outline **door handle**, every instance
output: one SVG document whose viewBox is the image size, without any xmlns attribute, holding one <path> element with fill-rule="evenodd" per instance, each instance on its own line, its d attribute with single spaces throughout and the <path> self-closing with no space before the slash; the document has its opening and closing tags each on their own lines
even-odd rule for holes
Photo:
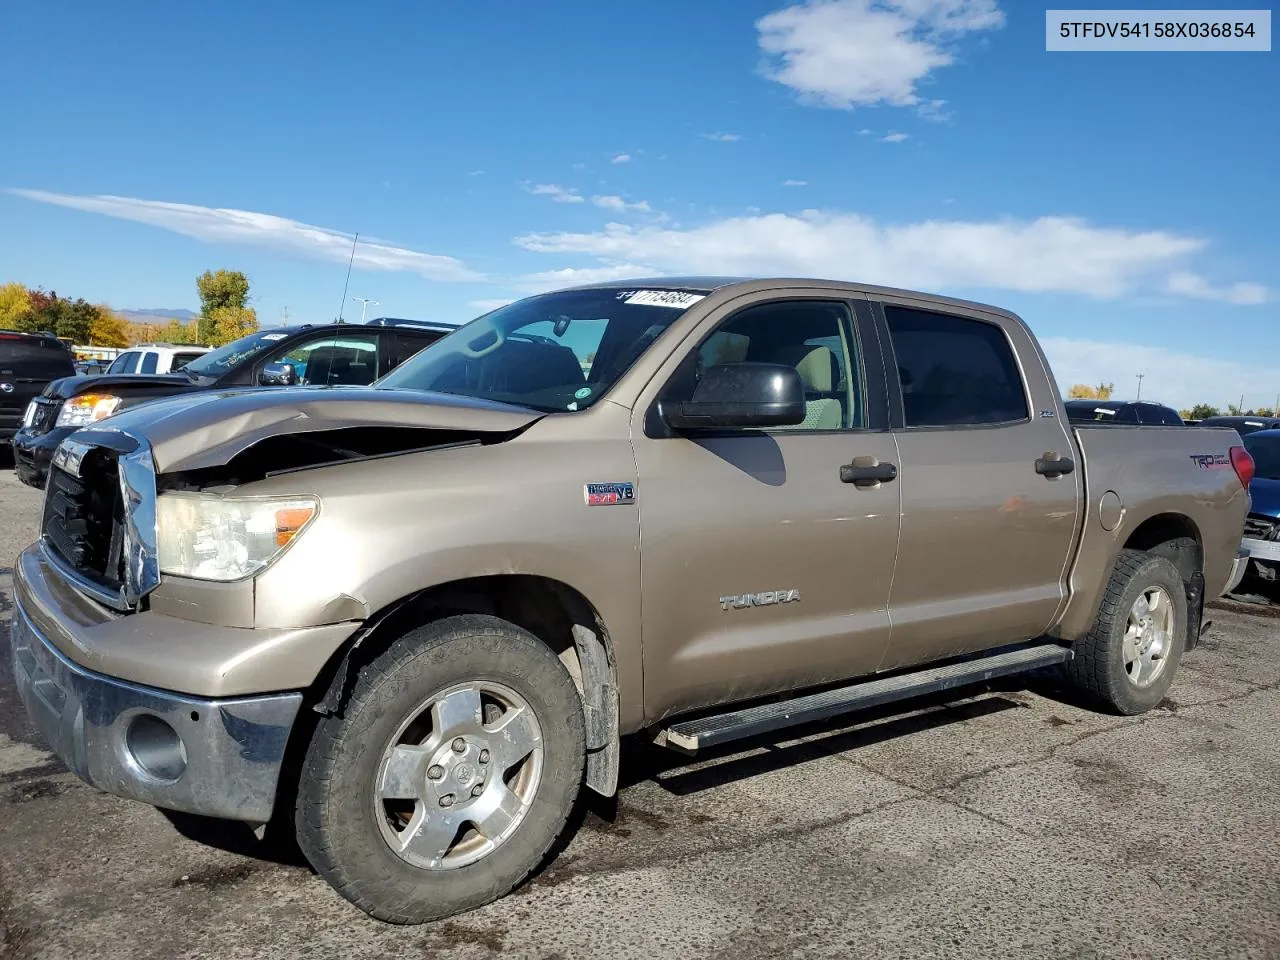
<svg viewBox="0 0 1280 960">
<path fill-rule="evenodd" d="M 897 469 L 894 464 L 880 461 L 873 457 L 856 457 L 851 463 L 840 466 L 840 480 L 844 483 L 851 483 L 861 487 L 875 486 L 882 482 L 888 482 L 897 478 Z"/>
<path fill-rule="evenodd" d="M 1035 461 L 1035 472 L 1053 480 L 1059 476 L 1069 474 L 1074 471 L 1074 462 L 1068 457 L 1059 457 L 1056 452 L 1046 452 L 1044 456 Z"/>
</svg>

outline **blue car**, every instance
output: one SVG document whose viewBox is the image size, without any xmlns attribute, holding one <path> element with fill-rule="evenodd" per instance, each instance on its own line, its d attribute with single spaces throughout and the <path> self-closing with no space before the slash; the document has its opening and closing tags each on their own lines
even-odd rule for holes
<svg viewBox="0 0 1280 960">
<path fill-rule="evenodd" d="M 1242 439 L 1255 464 L 1255 472 L 1249 488 L 1251 502 L 1250 511 L 1246 520 L 1242 545 L 1251 556 L 1251 571 L 1262 579 L 1274 583 L 1280 576 L 1280 429 L 1265 429 L 1247 433 Z"/>
</svg>

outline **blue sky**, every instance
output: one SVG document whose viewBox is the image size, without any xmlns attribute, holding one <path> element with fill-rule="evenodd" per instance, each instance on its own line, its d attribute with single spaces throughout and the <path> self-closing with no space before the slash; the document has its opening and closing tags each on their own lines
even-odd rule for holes
<svg viewBox="0 0 1280 960">
<path fill-rule="evenodd" d="M 627 4 L 261 3 L 108 5 L 50 0 L 9 0 L 0 22 L 9 40 L 0 70 L 8 142 L 0 154 L 0 277 L 124 307 L 196 307 L 194 276 L 210 267 L 247 272 L 261 321 L 328 320 L 338 312 L 352 233 L 361 233 L 349 294 L 379 299 L 374 314 L 463 320 L 500 301 L 582 279 L 693 272 L 830 276 L 912 287 L 986 300 L 1018 310 L 1044 339 L 1060 382 L 1111 380 L 1127 395 L 1144 372 L 1143 397 L 1269 406 L 1280 389 L 1266 354 L 1280 316 L 1278 53 L 1045 53 L 1044 6 L 1006 0 L 854 0 Z"/>
</svg>

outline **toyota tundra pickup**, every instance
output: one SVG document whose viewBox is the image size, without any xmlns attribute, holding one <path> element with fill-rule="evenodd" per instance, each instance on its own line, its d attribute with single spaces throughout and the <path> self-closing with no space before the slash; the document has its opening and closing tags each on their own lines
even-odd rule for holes
<svg viewBox="0 0 1280 960">
<path fill-rule="evenodd" d="M 538 867 L 562 831 L 583 788 L 611 796 L 618 785 L 621 737 L 639 734 L 686 754 L 866 707 L 1039 668 L 1058 669 L 1101 709 L 1139 715 L 1164 699 L 1183 655 L 1201 637 L 1203 604 L 1238 580 L 1252 461 L 1234 431 L 1181 426 L 1071 425 L 1042 350 L 1021 318 L 996 307 L 899 290 L 816 280 L 669 278 L 575 288 L 531 297 L 491 312 L 426 348 L 371 386 L 212 390 L 157 400 L 82 429 L 57 446 L 46 489 L 41 538 L 16 560 L 12 655 L 18 690 L 35 725 L 69 767 L 96 788 L 156 806 L 291 830 L 311 864 L 340 894 L 374 917 L 403 924 L 444 917 L 502 897 Z"/>
</svg>

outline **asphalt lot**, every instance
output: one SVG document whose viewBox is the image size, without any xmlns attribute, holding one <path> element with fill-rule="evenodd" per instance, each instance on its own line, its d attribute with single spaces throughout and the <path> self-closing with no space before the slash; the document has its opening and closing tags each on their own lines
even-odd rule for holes
<svg viewBox="0 0 1280 960">
<path fill-rule="evenodd" d="M 0 958 L 261 958 L 265 957 L 630 958 L 915 957 L 1123 958 L 1280 957 L 1280 738 L 1280 609 L 1225 602 L 1209 613 L 1215 623 L 1201 647 L 1188 656 L 1168 701 L 1144 718 L 1101 716 L 1069 704 L 1049 678 L 1016 681 L 958 699 L 807 730 L 801 740 L 758 743 L 693 764 L 654 748 L 633 747 L 617 805 L 591 804 L 576 837 L 548 868 L 504 901 L 452 921 L 409 929 L 378 924 L 350 907 L 300 863 L 267 848 L 245 827 L 182 818 L 97 793 L 70 774 L 42 748 L 23 718 L 10 681 L 6 626 L 0 649 Z M 11 560 L 37 533 L 39 496 L 0 467 L 0 621 L 10 618 Z"/>
</svg>

